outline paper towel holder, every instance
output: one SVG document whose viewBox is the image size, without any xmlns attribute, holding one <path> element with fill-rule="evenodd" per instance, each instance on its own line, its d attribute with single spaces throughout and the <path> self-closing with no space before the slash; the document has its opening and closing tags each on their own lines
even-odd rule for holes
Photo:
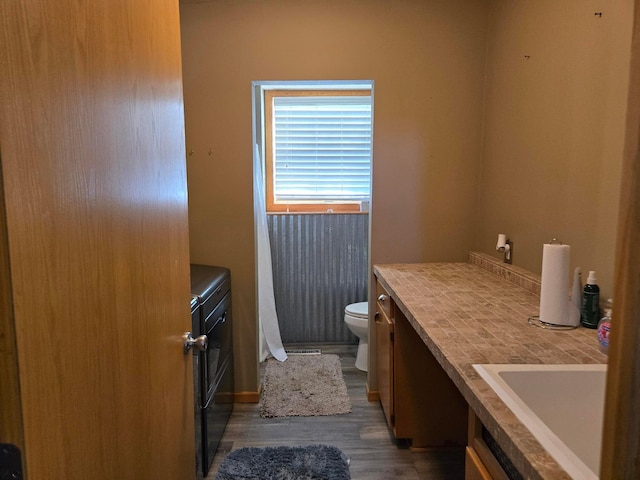
<svg viewBox="0 0 640 480">
<path fill-rule="evenodd" d="M 535 326 L 540 328 L 554 330 L 572 330 L 576 328 L 580 325 L 579 320 L 574 325 L 567 323 L 568 324 L 558 323 L 550 323 L 552 322 L 542 320 L 540 315 L 528 316 L 528 321 L 529 325 Z M 556 246 L 563 246 L 564 244 L 556 238 L 552 238 L 544 247 L 555 245 Z M 544 260 L 545 256 L 543 250 L 543 264 L 541 300 L 544 295 L 544 285 L 545 271 Z M 573 303 L 577 308 L 578 316 L 579 318 L 579 305 Z M 570 303 L 575 300 L 572 296 L 576 293 L 573 291 Z M 579 267 L 575 271 L 575 275 L 579 275 Z M 577 278 L 574 275 L 574 286 Z M 540 309 L 542 315 L 542 303 Z"/>
<path fill-rule="evenodd" d="M 504 253 L 504 263 L 512 264 L 512 260 L 513 242 L 507 238 L 505 234 L 498 234 L 498 238 L 496 246 L 496 250 Z"/>
</svg>

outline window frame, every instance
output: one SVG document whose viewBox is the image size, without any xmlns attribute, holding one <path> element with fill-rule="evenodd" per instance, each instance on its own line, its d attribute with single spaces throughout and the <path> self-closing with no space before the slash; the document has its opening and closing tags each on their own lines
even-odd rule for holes
<svg viewBox="0 0 640 480">
<path fill-rule="evenodd" d="M 363 212 L 360 200 L 334 202 L 329 201 L 309 202 L 276 202 L 274 189 L 274 164 L 275 160 L 273 136 L 274 112 L 274 98 L 292 96 L 304 97 L 323 96 L 371 96 L 373 91 L 369 88 L 365 89 L 265 89 L 264 93 L 265 171 L 265 182 L 266 210 L 268 214 L 285 213 L 368 213 L 368 208 Z"/>
</svg>

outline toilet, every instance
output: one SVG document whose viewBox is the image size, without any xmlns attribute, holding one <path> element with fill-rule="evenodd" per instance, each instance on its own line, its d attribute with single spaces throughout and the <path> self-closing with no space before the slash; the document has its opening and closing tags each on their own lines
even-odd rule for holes
<svg viewBox="0 0 640 480">
<path fill-rule="evenodd" d="M 368 302 L 360 302 L 346 306 L 344 320 L 351 332 L 359 338 L 359 342 L 355 366 L 360 370 L 367 372 L 368 356 Z"/>
</svg>

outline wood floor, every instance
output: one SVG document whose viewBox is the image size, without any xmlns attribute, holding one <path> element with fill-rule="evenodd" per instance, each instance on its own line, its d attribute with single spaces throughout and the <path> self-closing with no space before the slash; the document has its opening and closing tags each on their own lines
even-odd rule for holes
<svg viewBox="0 0 640 480">
<path fill-rule="evenodd" d="M 235 404 L 233 413 L 228 424 L 207 480 L 213 480 L 218 467 L 229 451 L 248 446 L 301 446 L 321 443 L 338 447 L 350 458 L 350 471 L 352 480 L 424 479 L 437 480 L 462 480 L 464 476 L 464 450 L 437 450 L 425 452 L 414 452 L 405 447 L 396 445 L 387 427 L 379 403 L 367 401 L 365 386 L 366 374 L 355 368 L 355 346 L 334 346 L 320 345 L 322 353 L 334 353 L 340 356 L 343 373 L 352 405 L 352 412 L 345 415 L 314 417 L 260 418 L 257 404 Z"/>
</svg>

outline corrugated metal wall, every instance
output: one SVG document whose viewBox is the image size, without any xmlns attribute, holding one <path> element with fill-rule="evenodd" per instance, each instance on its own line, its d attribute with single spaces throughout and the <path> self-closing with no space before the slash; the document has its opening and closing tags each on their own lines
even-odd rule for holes
<svg viewBox="0 0 640 480">
<path fill-rule="evenodd" d="M 283 343 L 320 343 L 325 342 L 356 343 L 357 339 L 344 324 L 344 308 L 348 304 L 367 300 L 368 228 L 368 215 L 356 214 L 288 214 L 268 216 L 273 265 L 275 300 Z"/>
</svg>

